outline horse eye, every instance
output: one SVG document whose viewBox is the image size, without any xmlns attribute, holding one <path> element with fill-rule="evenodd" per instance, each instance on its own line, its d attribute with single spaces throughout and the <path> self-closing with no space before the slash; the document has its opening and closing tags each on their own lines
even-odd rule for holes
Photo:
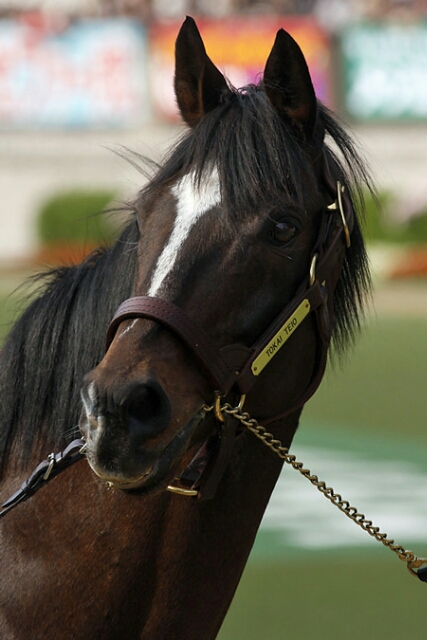
<svg viewBox="0 0 427 640">
<path fill-rule="evenodd" d="M 282 244 L 286 244 L 290 242 L 295 237 L 296 233 L 296 227 L 291 224 L 287 222 L 277 222 L 272 233 L 274 240 Z"/>
</svg>

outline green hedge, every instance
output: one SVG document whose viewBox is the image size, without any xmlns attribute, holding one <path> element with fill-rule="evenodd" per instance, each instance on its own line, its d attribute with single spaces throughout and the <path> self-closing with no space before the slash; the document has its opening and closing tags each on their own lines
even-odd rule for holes
<svg viewBox="0 0 427 640">
<path fill-rule="evenodd" d="M 103 244 L 113 240 L 117 232 L 117 225 L 113 214 L 109 215 L 108 210 L 115 198 L 115 194 L 109 191 L 95 190 L 74 190 L 53 195 L 40 210 L 37 220 L 37 232 L 39 241 L 44 245 L 67 242 L 72 243 L 83 242 L 95 244 Z M 364 235 L 368 242 L 427 244 L 427 209 L 421 211 L 406 223 L 399 224 L 392 221 L 390 211 L 393 206 L 393 195 L 387 191 L 378 192 L 377 201 L 369 194 L 365 194 L 365 206 L 366 218 Z"/>
<path fill-rule="evenodd" d="M 374 199 L 370 193 L 364 193 L 365 219 L 364 236 L 367 241 L 374 242 L 389 242 L 394 240 L 395 229 L 390 220 L 387 210 L 392 203 L 392 195 L 387 191 L 377 193 L 377 199 Z"/>
<path fill-rule="evenodd" d="M 401 227 L 401 241 L 404 242 L 414 244 L 427 244 L 427 212 L 425 209 L 409 219 L 407 223 Z"/>
<path fill-rule="evenodd" d="M 110 215 L 104 211 L 113 203 L 115 194 L 109 191 L 93 190 L 74 190 L 53 195 L 42 207 L 37 218 L 37 232 L 39 241 L 44 245 L 67 242 L 74 243 L 82 242 L 91 243 L 105 243 L 111 241 L 115 234 L 115 228 Z"/>
<path fill-rule="evenodd" d="M 394 200 L 393 195 L 389 192 L 385 191 L 378 194 L 377 203 L 370 194 L 365 195 L 365 209 L 366 221 L 364 231 L 364 236 L 368 242 L 379 242 L 427 245 L 427 208 L 422 209 L 405 222 L 400 222 L 393 221 L 391 210 L 394 205 Z"/>
</svg>

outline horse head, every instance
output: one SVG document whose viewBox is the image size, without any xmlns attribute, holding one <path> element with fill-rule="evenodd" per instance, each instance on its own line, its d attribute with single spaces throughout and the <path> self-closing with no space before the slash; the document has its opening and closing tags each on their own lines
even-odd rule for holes
<svg viewBox="0 0 427 640">
<path fill-rule="evenodd" d="M 98 366 L 86 376 L 82 394 L 84 407 L 80 427 L 87 444 L 87 460 L 97 475 L 118 488 L 149 492 L 165 488 L 209 439 L 222 438 L 227 427 L 221 423 L 221 412 L 208 411 L 220 397 L 235 405 L 244 393 L 246 410 L 260 420 L 274 422 L 286 445 L 290 444 L 304 401 L 320 380 L 333 326 L 333 300 L 353 222 L 348 196 L 335 187 L 337 164 L 323 142 L 329 120 L 326 109 L 318 104 L 303 53 L 290 35 L 280 29 L 268 58 L 260 85 L 235 90 L 208 57 L 194 20 L 186 18 L 176 41 L 175 91 L 179 110 L 190 129 L 137 199 L 136 213 L 140 236 L 134 297 L 123 305 L 109 330 L 107 352 Z"/>
</svg>

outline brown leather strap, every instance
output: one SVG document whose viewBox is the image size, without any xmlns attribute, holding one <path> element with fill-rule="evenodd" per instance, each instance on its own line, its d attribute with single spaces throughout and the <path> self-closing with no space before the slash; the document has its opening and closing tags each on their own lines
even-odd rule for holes
<svg viewBox="0 0 427 640">
<path fill-rule="evenodd" d="M 187 316 L 183 310 L 167 300 L 142 296 L 129 299 L 120 306 L 108 330 L 107 337 L 107 349 L 111 343 L 119 325 L 123 320 L 140 317 L 160 322 L 180 337 L 196 356 L 213 384 L 216 391 L 225 396 L 234 385 L 240 393 L 248 393 L 256 380 L 251 367 L 255 360 L 286 323 L 303 300 L 307 300 L 316 320 L 318 345 L 312 378 L 308 386 L 298 399 L 281 413 L 264 421 L 265 425 L 291 414 L 303 406 L 318 388 L 324 373 L 333 326 L 333 293 L 341 273 L 347 243 L 354 224 L 354 214 L 347 190 L 341 192 L 342 209 L 338 209 L 337 183 L 332 178 L 329 164 L 335 165 L 334 159 L 323 157 L 323 176 L 325 185 L 336 206 L 325 210 L 322 216 L 316 242 L 311 257 L 316 256 L 315 274 L 305 277 L 296 294 L 251 348 L 240 343 L 218 348 L 207 334 Z M 180 481 L 182 485 L 199 488 L 199 497 L 206 498 L 212 496 L 226 466 L 235 436 L 235 429 L 228 424 L 219 433 L 203 445 L 189 466 L 183 471 Z"/>
<path fill-rule="evenodd" d="M 185 488 L 189 489 L 198 490 L 198 499 L 205 500 L 212 499 L 216 492 L 217 487 L 223 475 L 229 460 L 235 442 L 236 434 L 239 429 L 239 424 L 235 419 L 230 416 L 224 415 L 223 417 L 226 424 L 222 424 L 217 433 L 206 440 L 187 467 L 182 472 L 180 476 L 177 480 L 179 484 Z"/>
<path fill-rule="evenodd" d="M 233 385 L 238 375 L 227 363 L 223 358 L 220 351 L 206 333 L 197 325 L 176 305 L 166 300 L 145 296 L 138 296 L 127 300 L 120 305 L 107 331 L 106 345 L 107 350 L 113 339 L 119 324 L 125 320 L 135 318 L 145 318 L 159 322 L 178 335 L 197 357 L 213 383 L 216 390 L 225 395 Z"/>
<path fill-rule="evenodd" d="M 60 473 L 84 457 L 83 449 L 85 444 L 82 439 L 76 439 L 69 444 L 63 451 L 56 454 L 51 453 L 46 460 L 42 461 L 31 474 L 22 484 L 19 490 L 2 504 L 0 512 L 0 518 L 4 517 L 9 511 L 22 502 L 34 495 L 37 491 Z"/>
<path fill-rule="evenodd" d="M 324 290 L 317 281 L 307 290 L 303 289 L 300 294 L 293 299 L 276 318 L 252 348 L 239 344 L 229 345 L 221 349 L 217 347 L 205 332 L 187 316 L 183 310 L 167 300 L 145 296 L 132 297 L 121 304 L 108 329 L 106 342 L 107 350 L 113 339 L 119 324 L 125 320 L 136 318 L 144 318 L 156 321 L 166 326 L 181 338 L 197 357 L 218 392 L 225 396 L 237 382 L 240 393 L 247 393 L 253 385 L 256 379 L 250 368 L 252 363 L 279 329 L 293 313 L 303 299 L 308 299 L 312 311 L 323 304 L 325 300 Z"/>
<path fill-rule="evenodd" d="M 341 273 L 345 255 L 346 238 L 340 217 L 342 213 L 338 210 L 332 209 L 327 212 L 322 221 L 318 239 L 312 254 L 318 254 L 319 258 L 316 265 L 316 284 L 320 283 L 325 293 L 324 304 L 317 307 L 315 311 L 318 339 L 318 345 L 313 376 L 307 388 L 291 407 L 287 407 L 284 411 L 263 421 L 265 426 L 280 419 L 284 418 L 303 406 L 314 394 L 321 382 L 325 371 L 334 321 L 333 293 Z M 350 235 L 354 226 L 354 213 L 347 188 L 341 193 L 344 218 Z M 323 169 L 324 179 L 331 197 L 337 201 L 337 184 L 332 178 L 326 156 L 324 154 Z M 330 231 L 333 224 L 338 225 L 334 231 Z"/>
<path fill-rule="evenodd" d="M 307 401 L 313 396 L 322 381 L 326 366 L 330 340 L 318 330 L 318 343 L 315 363 L 312 377 L 308 386 L 292 405 L 287 407 L 280 413 L 263 420 L 263 425 L 266 426 L 274 422 L 284 418 L 292 414 L 299 409 L 304 406 Z M 317 325 L 320 326 L 324 323 L 319 318 L 320 314 L 326 312 L 322 309 L 316 311 Z"/>
<path fill-rule="evenodd" d="M 318 255 L 315 283 L 308 284 L 308 275 L 304 280 L 296 296 L 291 300 L 252 347 L 240 344 L 228 345 L 219 349 L 204 331 L 187 316 L 184 311 L 171 302 L 158 298 L 140 296 L 128 299 L 120 306 L 108 329 L 106 343 L 108 349 L 121 322 L 128 319 L 145 318 L 159 322 L 178 335 L 196 356 L 217 392 L 225 396 L 236 383 L 240 393 L 247 393 L 256 380 L 251 371 L 251 365 L 278 330 L 293 313 L 302 300 L 306 298 L 309 302 L 311 311 L 316 311 L 317 323 L 325 348 L 328 349 L 333 323 L 332 293 L 341 272 L 345 249 L 345 237 L 340 210 L 326 210 L 323 215 L 317 240 L 313 252 Z M 325 154 L 323 160 L 323 175 L 325 184 L 333 200 L 337 200 L 337 186 L 332 178 L 328 161 Z M 342 194 L 344 219 L 350 233 L 354 223 L 353 211 L 348 194 L 345 189 Z M 327 310 L 325 304 L 328 293 L 330 297 Z M 317 312 L 320 307 L 324 307 L 322 312 Z M 320 362 L 327 359 L 321 357 Z"/>
</svg>

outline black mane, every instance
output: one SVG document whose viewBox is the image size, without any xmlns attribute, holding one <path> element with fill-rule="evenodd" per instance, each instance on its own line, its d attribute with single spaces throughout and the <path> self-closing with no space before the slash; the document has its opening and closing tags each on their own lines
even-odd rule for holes
<svg viewBox="0 0 427 640">
<path fill-rule="evenodd" d="M 276 196 L 281 204 L 287 199 L 303 210 L 309 205 L 308 194 L 315 192 L 317 181 L 307 156 L 302 149 L 300 136 L 291 125 L 286 125 L 272 106 L 263 90 L 261 85 L 253 85 L 225 94 L 221 105 L 209 113 L 193 128 L 188 131 L 142 193 L 142 199 L 155 195 L 157 188 L 186 173 L 194 172 L 195 180 L 201 180 L 205 169 L 214 166 L 218 168 L 224 206 L 238 226 L 239 217 L 255 210 L 268 194 Z M 334 346 L 342 353 L 351 343 L 360 325 L 366 298 L 370 291 L 370 279 L 367 256 L 361 230 L 364 205 L 364 192 L 368 191 L 375 196 L 368 170 L 353 141 L 329 109 L 318 102 L 319 127 L 325 131 L 325 154 L 332 157 L 338 170 L 336 177 L 346 184 L 356 216 L 350 247 L 347 251 L 342 274 L 335 291 L 334 300 L 336 314 L 333 341 Z"/>
<path fill-rule="evenodd" d="M 61 448 L 75 432 L 80 412 L 79 392 L 83 376 L 97 364 L 103 356 L 105 330 L 118 305 L 131 294 L 134 282 L 138 233 L 135 222 L 132 222 L 112 248 L 95 252 L 80 265 L 55 270 L 47 274 L 44 293 L 28 307 L 12 330 L 0 355 L 0 460 L 5 464 L 13 444 L 19 438 L 15 453 L 16 465 L 25 464 L 35 443 L 43 444 L 42 456 L 54 448 Z M 247 210 L 254 210 L 266 193 L 288 198 L 302 208 L 307 205 L 308 181 L 316 181 L 309 162 L 301 147 L 301 141 L 290 126 L 286 126 L 273 109 L 260 87 L 249 87 L 241 91 L 235 91 L 185 135 L 136 201 L 135 208 L 142 208 L 150 197 L 154 197 L 159 187 L 192 170 L 196 180 L 201 178 L 204 168 L 213 165 L 218 167 L 223 198 L 236 223 Z M 357 219 L 343 272 L 335 293 L 336 323 L 334 341 L 341 348 L 346 346 L 359 326 L 365 296 L 370 287 L 365 248 Z M 348 136 L 326 108 L 319 104 L 319 120 L 335 150 L 328 149 L 327 153 L 333 155 L 349 189 L 356 210 L 363 204 L 362 187 L 370 184 L 364 166 Z"/>
<path fill-rule="evenodd" d="M 15 465 L 26 464 L 34 443 L 45 443 L 48 453 L 54 448 L 62 448 L 67 441 L 78 434 L 77 428 L 81 407 L 79 393 L 83 376 L 99 363 L 104 353 L 105 334 L 109 321 L 120 303 L 131 294 L 134 283 L 138 234 L 136 223 L 132 222 L 113 247 L 95 251 L 78 266 L 61 267 L 50 271 L 39 277 L 43 282 L 44 292 L 29 305 L 11 331 L 0 354 L 0 458 L 3 469 L 15 438 L 19 437 L 19 452 L 15 451 Z"/>
</svg>

